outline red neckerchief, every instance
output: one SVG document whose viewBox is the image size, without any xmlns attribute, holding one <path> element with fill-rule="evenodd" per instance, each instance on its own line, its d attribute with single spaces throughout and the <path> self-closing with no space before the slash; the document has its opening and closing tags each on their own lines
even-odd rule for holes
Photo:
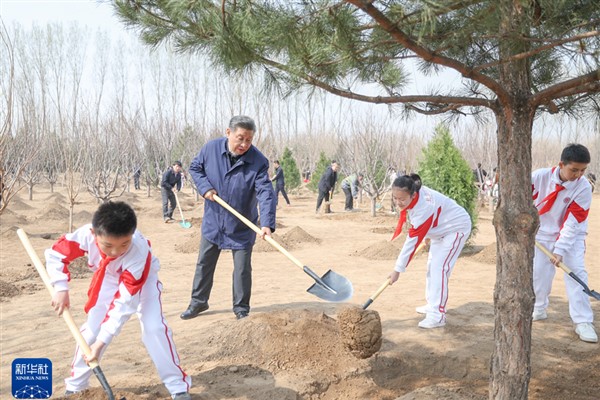
<svg viewBox="0 0 600 400">
<path fill-rule="evenodd" d="M 398 223 L 392 238 L 391 241 L 392 241 L 398 236 L 402 233 L 402 228 L 406 221 L 407 210 L 412 209 L 415 205 L 417 202 L 419 198 L 419 192 L 416 192 L 416 195 L 406 208 L 401 211 Z"/>
<path fill-rule="evenodd" d="M 109 257 L 104 254 L 98 247 L 101 257 L 101 261 L 98 269 L 94 272 L 88 291 L 88 299 L 84 307 L 85 312 L 88 313 L 89 310 L 94 307 L 98 299 L 102 283 L 105 275 L 106 267 L 111 261 L 115 260 L 115 258 Z M 98 246 L 97 242 L 95 246 Z"/>
<path fill-rule="evenodd" d="M 549 211 L 552 207 L 557 197 L 559 192 L 565 189 L 565 187 L 560 184 L 555 184 L 555 190 L 545 197 L 538 205 L 538 207 L 543 204 L 543 207 L 538 211 L 539 215 L 542 215 Z"/>
</svg>

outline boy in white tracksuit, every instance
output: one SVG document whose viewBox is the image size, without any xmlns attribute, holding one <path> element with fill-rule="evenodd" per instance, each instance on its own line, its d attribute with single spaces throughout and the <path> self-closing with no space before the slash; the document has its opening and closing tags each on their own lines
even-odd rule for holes
<svg viewBox="0 0 600 400">
<path fill-rule="evenodd" d="M 420 243 L 426 238 L 430 239 L 430 246 L 426 284 L 426 295 L 427 305 L 416 309 L 418 313 L 426 314 L 426 318 L 419 322 L 418 326 L 422 328 L 435 328 L 444 326 L 446 322 L 446 306 L 448 298 L 448 281 L 457 259 L 471 232 L 471 220 L 465 209 L 448 197 L 436 191 L 421 185 L 420 177 L 415 174 L 400 176 L 394 181 L 392 189 L 392 197 L 395 204 L 401 211 L 400 219 L 392 240 L 399 235 L 408 215 L 411 226 L 400 254 L 395 264 L 394 271 L 389 275 L 391 285 L 398 279 L 399 273 L 404 272 Z"/>
<path fill-rule="evenodd" d="M 87 389 L 92 372 L 85 361 L 100 359 L 106 348 L 132 314 L 137 313 L 141 326 L 143 342 L 158 371 L 159 375 L 174 400 L 190 400 L 189 389 L 192 381 L 180 366 L 180 360 L 173 341 L 172 332 L 163 316 L 161 300 L 162 285 L 158 278 L 159 261 L 151 252 L 150 242 L 136 229 L 137 221 L 133 209 L 124 202 L 109 202 L 100 206 L 93 216 L 92 224 L 86 225 L 62 237 L 46 253 L 46 267 L 56 292 L 51 303 L 59 316 L 64 309 L 70 307 L 68 282 L 70 278 L 69 263 L 80 256 L 87 255 L 89 267 L 94 271 L 88 292 L 88 298 L 85 308 L 88 317 L 80 332 L 90 346 L 92 354 L 87 359 L 78 346 L 75 353 L 70 377 L 65 379 L 67 395 Z"/>
<path fill-rule="evenodd" d="M 587 284 L 588 276 L 584 263 L 585 241 L 587 234 L 588 214 L 592 199 L 591 185 L 583 175 L 590 161 L 589 151 L 581 144 L 571 144 L 563 149 L 558 167 L 538 169 L 532 173 L 532 183 L 534 204 L 538 210 L 540 221 L 540 226 L 535 239 L 554 254 L 555 260 L 551 260 L 536 247 L 534 257 L 533 282 L 536 299 L 534 307 L 533 321 L 547 319 L 548 297 L 551 291 L 552 283 L 559 260 L 564 262 L 578 278 Z M 593 313 L 588 295 L 583 292 L 581 285 L 565 273 L 564 278 L 569 305 L 569 310 L 576 332 L 583 341 L 595 343 L 598 339 L 593 324 Z"/>
</svg>

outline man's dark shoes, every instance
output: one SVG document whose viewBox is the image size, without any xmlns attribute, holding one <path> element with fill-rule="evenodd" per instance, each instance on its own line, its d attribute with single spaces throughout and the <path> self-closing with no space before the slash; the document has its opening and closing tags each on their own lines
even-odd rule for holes
<svg viewBox="0 0 600 400">
<path fill-rule="evenodd" d="M 246 311 L 239 311 L 235 313 L 237 321 L 238 320 L 248 317 L 249 313 Z"/>
<path fill-rule="evenodd" d="M 202 305 L 190 305 L 180 316 L 181 319 L 186 320 L 194 318 L 197 316 L 201 313 L 209 309 L 209 307 L 206 303 Z"/>
</svg>

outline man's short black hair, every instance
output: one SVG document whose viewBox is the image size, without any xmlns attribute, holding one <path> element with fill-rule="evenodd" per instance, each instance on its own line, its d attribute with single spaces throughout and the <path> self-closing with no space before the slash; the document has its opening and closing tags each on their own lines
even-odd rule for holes
<svg viewBox="0 0 600 400">
<path fill-rule="evenodd" d="M 137 219 L 134 211 L 131 206 L 124 202 L 118 201 L 114 202 L 110 201 L 99 206 L 92 218 L 92 225 L 94 232 L 97 236 L 107 236 L 120 237 L 130 235 L 135 232 L 137 224 Z"/>
<path fill-rule="evenodd" d="M 174 160 L 173 165 L 178 165 L 176 166 L 182 167 L 182 163 L 179 161 L 175 161 Z"/>
<path fill-rule="evenodd" d="M 561 156 L 561 162 L 564 164 L 568 164 L 572 162 L 587 164 L 589 164 L 591 160 L 591 157 L 588 149 L 584 146 L 580 144 L 571 143 L 566 146 L 563 150 Z"/>
</svg>

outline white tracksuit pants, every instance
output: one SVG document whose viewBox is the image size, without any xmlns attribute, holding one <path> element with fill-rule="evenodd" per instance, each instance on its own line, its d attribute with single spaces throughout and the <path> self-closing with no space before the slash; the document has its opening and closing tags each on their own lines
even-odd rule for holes
<svg viewBox="0 0 600 400">
<path fill-rule="evenodd" d="M 431 238 L 427 269 L 426 282 L 426 292 L 425 294 L 428 307 L 427 318 L 440 322 L 445 321 L 446 308 L 448 297 L 448 282 L 453 269 L 458 258 L 469 236 L 470 229 L 465 231 L 447 235 L 438 239 Z"/>
<path fill-rule="evenodd" d="M 551 290 L 553 281 L 557 268 L 552 264 L 547 256 L 536 247 L 535 250 L 533 270 L 533 283 L 535 294 L 535 302 L 534 309 L 539 310 L 546 309 L 549 304 L 549 297 Z M 569 311 L 572 321 L 577 324 L 586 322 L 593 323 L 593 313 L 590 302 L 589 296 L 583 292 L 582 286 L 569 276 L 568 274 L 564 273 L 564 279 L 569 306 Z M 584 282 L 588 284 L 588 275 L 584 264 L 585 244 L 583 240 L 577 240 L 567 254 L 563 257 L 563 261 L 572 271 L 577 276 Z M 553 252 L 555 242 L 536 239 L 549 250 Z"/>
<path fill-rule="evenodd" d="M 141 326 L 142 340 L 157 370 L 161 380 L 171 394 L 183 392 L 188 392 L 191 385 L 191 377 L 186 375 L 180 366 L 180 360 L 176 350 L 171 331 L 164 318 L 161 301 L 162 285 L 156 274 L 150 273 L 141 291 L 137 314 Z M 82 334 L 88 344 L 94 343 L 99 332 L 101 324 L 105 317 L 112 299 L 118 287 L 118 282 L 115 277 L 106 275 L 96 305 L 88 311 L 88 319 L 81 329 Z M 80 391 L 88 388 L 92 372 L 83 359 L 83 351 L 77 346 L 72 366 L 71 377 L 65 379 L 66 390 L 75 391 Z M 107 350 L 108 344 L 103 349 L 102 353 Z"/>
</svg>

